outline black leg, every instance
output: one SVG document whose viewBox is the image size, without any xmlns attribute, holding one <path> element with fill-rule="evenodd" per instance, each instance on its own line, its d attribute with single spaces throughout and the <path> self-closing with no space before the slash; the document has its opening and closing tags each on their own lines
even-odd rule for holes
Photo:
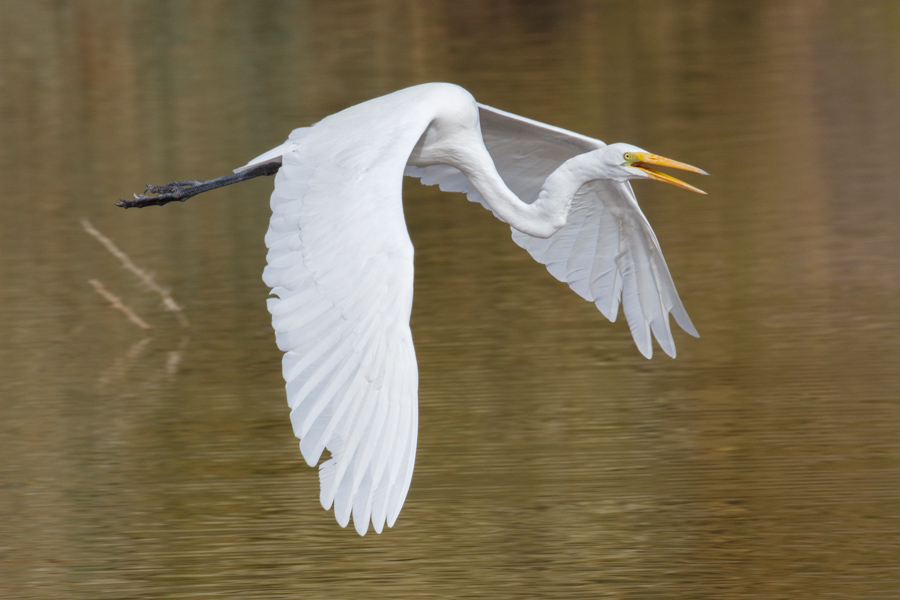
<svg viewBox="0 0 900 600">
<path fill-rule="evenodd" d="M 135 194 L 133 199 L 121 199 L 116 205 L 123 208 L 143 207 L 156 205 L 160 206 L 176 200 L 182 202 L 195 195 L 218 188 L 261 176 L 270 176 L 275 174 L 281 166 L 281 162 L 268 162 L 240 172 L 205 181 L 196 180 L 192 181 L 176 181 L 160 186 L 147 185 L 144 194 Z"/>
</svg>

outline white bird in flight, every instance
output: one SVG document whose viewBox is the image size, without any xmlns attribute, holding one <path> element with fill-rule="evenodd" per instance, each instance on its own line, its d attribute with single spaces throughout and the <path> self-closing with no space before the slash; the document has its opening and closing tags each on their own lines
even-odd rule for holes
<svg viewBox="0 0 900 600">
<path fill-rule="evenodd" d="M 405 224 L 402 205 L 402 179 L 405 174 L 446 191 L 462 192 L 511 226 L 513 240 L 614 322 L 620 302 L 639 351 L 649 359 L 652 355 L 651 331 L 666 354 L 676 356 L 668 314 L 689 334 L 698 335 L 681 302 L 651 226 L 640 209 L 628 180 L 653 179 L 698 192 L 702 191 L 650 166 L 657 165 L 706 174 L 702 169 L 655 155 L 630 144 L 611 144 L 480 104 L 462 87 L 445 83 L 430 83 L 408 88 L 353 106 L 293 132 L 286 142 L 254 159 L 231 175 L 208 181 L 184 181 L 146 188 L 147 194 L 119 202 L 124 208 L 166 203 L 260 175 L 277 174 L 271 201 L 272 217 L 265 239 L 268 251 L 263 280 L 273 289 L 268 305 L 280 350 L 292 424 L 306 462 L 315 467 L 326 448 L 332 456 L 319 466 L 321 504 L 345 528 L 352 514 L 357 533 L 366 534 L 370 521 L 376 533 L 394 525 L 410 487 L 416 449 L 418 372 L 409 322 L 413 295 L 413 248 Z"/>
</svg>

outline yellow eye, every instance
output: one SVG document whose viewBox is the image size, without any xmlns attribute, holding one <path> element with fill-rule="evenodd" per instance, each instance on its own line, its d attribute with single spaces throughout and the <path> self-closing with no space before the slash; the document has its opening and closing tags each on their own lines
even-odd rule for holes
<svg viewBox="0 0 900 600">
<path fill-rule="evenodd" d="M 626 162 L 629 161 L 630 161 L 633 159 L 633 155 L 631 153 L 627 153 L 627 152 L 623 154 L 623 157 Z"/>
</svg>

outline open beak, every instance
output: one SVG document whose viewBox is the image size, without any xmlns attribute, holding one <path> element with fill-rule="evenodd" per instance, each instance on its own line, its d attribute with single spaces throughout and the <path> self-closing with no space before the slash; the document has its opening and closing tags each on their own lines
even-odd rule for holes
<svg viewBox="0 0 900 600">
<path fill-rule="evenodd" d="M 672 176 L 657 170 L 648 165 L 655 165 L 683 170 L 705 175 L 709 175 L 705 171 L 696 167 L 660 156 L 652 154 L 640 154 L 629 166 L 642 170 L 652 179 L 674 185 L 678 187 L 702 194 L 705 194 L 705 192 Z"/>
</svg>

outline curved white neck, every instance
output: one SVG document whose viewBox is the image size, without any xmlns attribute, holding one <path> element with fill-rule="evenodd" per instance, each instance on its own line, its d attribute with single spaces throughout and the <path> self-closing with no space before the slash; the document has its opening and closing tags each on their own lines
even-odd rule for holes
<svg viewBox="0 0 900 600">
<path fill-rule="evenodd" d="M 495 213 L 517 230 L 535 237 L 548 238 L 565 225 L 568 213 L 575 194 L 587 182 L 597 178 L 591 171 L 591 165 L 596 169 L 596 161 L 589 152 L 569 159 L 547 177 L 535 202 L 529 204 L 522 201 L 503 181 L 488 154 L 487 161 L 481 160 L 477 161 L 480 168 L 465 168 L 473 165 L 459 165 L 476 189 Z"/>
</svg>

